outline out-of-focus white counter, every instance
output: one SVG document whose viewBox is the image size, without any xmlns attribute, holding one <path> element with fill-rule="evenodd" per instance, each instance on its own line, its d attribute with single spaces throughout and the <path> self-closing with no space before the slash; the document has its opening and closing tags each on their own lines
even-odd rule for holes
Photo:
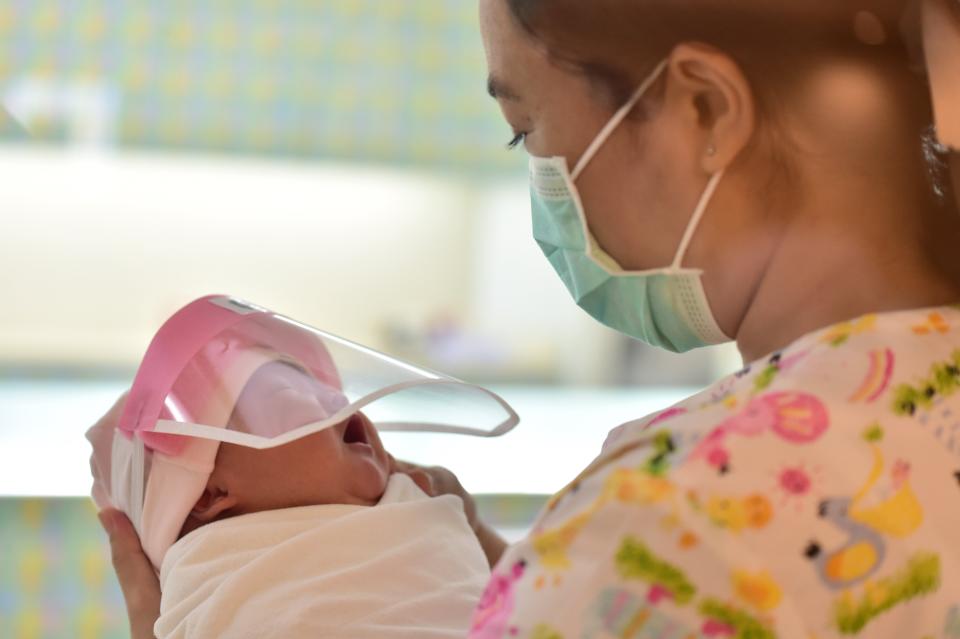
<svg viewBox="0 0 960 639">
<path fill-rule="evenodd" d="M 693 393 L 694 389 L 660 388 L 618 389 L 506 386 L 493 388 L 515 407 L 523 421 L 514 431 L 499 439 L 481 439 L 449 435 L 384 433 L 383 438 L 388 448 L 396 457 L 420 463 L 445 465 L 455 471 L 467 489 L 475 493 L 555 493 L 598 454 L 607 432 L 621 423 L 661 410 Z M 78 496 L 90 493 L 89 448 L 83 432 L 107 409 L 126 387 L 128 380 L 0 378 L 0 495 L 41 496 Z"/>
</svg>

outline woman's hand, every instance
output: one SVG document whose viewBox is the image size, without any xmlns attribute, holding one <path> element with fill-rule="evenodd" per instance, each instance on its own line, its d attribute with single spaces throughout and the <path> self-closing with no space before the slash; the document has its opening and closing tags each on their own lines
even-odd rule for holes
<svg viewBox="0 0 960 639">
<path fill-rule="evenodd" d="M 406 474 L 427 494 L 432 497 L 449 494 L 459 497 L 462 501 L 467 520 L 480 542 L 491 568 L 497 563 L 507 547 L 507 542 L 479 518 L 475 500 L 463 487 L 454 473 L 447 469 L 439 466 L 425 467 L 397 460 L 390 456 L 391 471 Z"/>
<path fill-rule="evenodd" d="M 159 616 L 161 591 L 158 579 L 150 562 L 143 551 L 137 534 L 129 520 L 121 511 L 106 508 L 97 515 L 109 536 L 113 566 L 119 580 L 127 608 L 132 639 L 154 639 L 153 627 Z"/>
<path fill-rule="evenodd" d="M 391 455 L 391 471 L 406 474 L 426 493 L 432 497 L 449 494 L 460 497 L 463 502 L 465 514 L 471 527 L 475 530 L 479 524 L 475 500 L 462 486 L 457 478 L 452 472 L 445 468 L 437 466 L 427 467 L 396 460 Z"/>
</svg>

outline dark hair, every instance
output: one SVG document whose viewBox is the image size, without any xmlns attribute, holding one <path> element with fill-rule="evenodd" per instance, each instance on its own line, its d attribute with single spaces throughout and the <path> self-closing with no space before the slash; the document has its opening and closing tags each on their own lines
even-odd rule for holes
<svg viewBox="0 0 960 639">
<path fill-rule="evenodd" d="M 517 21 L 535 38 L 544 44 L 555 59 L 590 72 L 600 71 L 604 80 L 612 82 L 624 81 L 626 86 L 613 88 L 629 92 L 640 77 L 681 42 L 698 42 L 714 46 L 730 55 L 752 80 L 764 79 L 754 90 L 762 93 L 765 88 L 791 83 L 791 71 L 837 55 L 869 57 L 879 62 L 908 64 L 910 55 L 897 27 L 900 10 L 873 14 L 887 35 L 882 45 L 867 45 L 856 38 L 854 27 L 856 15 L 846 3 L 833 0 L 628 0 L 506 0 Z M 887 0 L 886 5 L 906 5 L 906 0 Z"/>
<path fill-rule="evenodd" d="M 921 162 L 926 151 L 929 168 L 934 166 L 929 148 L 921 143 L 932 124 L 932 110 L 916 46 L 903 38 L 899 25 L 908 4 L 906 0 L 875 1 L 868 17 L 881 27 L 881 40 L 870 44 L 857 37 L 855 25 L 858 13 L 849 3 L 824 0 L 505 0 L 518 23 L 535 39 L 544 45 L 554 62 L 580 71 L 604 89 L 615 104 L 623 102 L 647 73 L 677 45 L 684 42 L 696 42 L 716 47 L 736 61 L 750 82 L 755 96 L 762 134 L 776 142 L 768 145 L 776 175 L 790 175 L 790 163 L 785 152 L 791 144 L 776 121 L 802 73 L 834 58 L 857 58 L 916 84 L 916 91 L 909 91 L 911 122 L 917 133 L 917 157 Z M 943 191 L 950 180 L 935 176 L 934 188 Z"/>
</svg>

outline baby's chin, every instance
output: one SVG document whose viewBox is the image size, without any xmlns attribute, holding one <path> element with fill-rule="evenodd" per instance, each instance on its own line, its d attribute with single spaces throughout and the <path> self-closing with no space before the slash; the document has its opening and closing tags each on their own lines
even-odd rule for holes
<svg viewBox="0 0 960 639">
<path fill-rule="evenodd" d="M 371 458 L 364 460 L 353 469 L 350 484 L 355 497 L 365 503 L 372 505 L 378 503 L 386 490 L 389 479 L 389 467 L 385 461 Z"/>
</svg>

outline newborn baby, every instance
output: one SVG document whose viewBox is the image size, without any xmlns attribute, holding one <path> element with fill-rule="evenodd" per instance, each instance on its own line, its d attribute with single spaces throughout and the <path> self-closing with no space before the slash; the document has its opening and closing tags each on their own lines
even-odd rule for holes
<svg viewBox="0 0 960 639">
<path fill-rule="evenodd" d="M 405 474 L 391 474 L 393 460 L 384 449 L 373 423 L 358 411 L 340 423 L 276 447 L 262 449 L 192 438 L 186 452 L 176 457 L 152 453 L 140 534 L 148 554 L 158 567 L 162 594 L 160 616 L 154 627 L 156 637 L 226 637 L 449 638 L 466 636 L 473 610 L 490 575 L 486 558 L 456 496 L 429 497 Z M 224 428 L 239 433 L 278 434 L 327 417 L 347 403 L 344 397 L 291 358 L 258 350 L 258 362 L 247 375 Z M 157 544 L 152 528 L 168 524 L 156 504 L 176 503 L 178 486 L 194 484 L 198 474 L 207 480 L 185 518 L 173 507 L 164 510 L 183 521 L 174 544 Z M 109 471 L 101 462 L 121 436 L 91 430 L 88 436 L 94 446 L 95 499 L 102 508 L 116 501 L 109 493 Z M 205 398 L 204 407 L 179 405 L 206 424 L 216 422 Z M 212 467 L 201 462 L 207 450 L 216 450 Z"/>
<path fill-rule="evenodd" d="M 386 490 L 390 471 L 390 459 L 381 442 L 375 428 L 363 414 L 359 412 L 340 424 L 278 447 L 261 450 L 227 443 L 220 444 L 215 465 L 204 493 L 190 513 L 181 534 L 185 534 L 205 524 L 229 517 L 268 510 L 325 504 L 372 506 L 378 503 Z M 329 392 L 302 368 L 287 360 L 281 359 L 262 364 L 244 386 L 228 423 L 228 428 L 246 433 L 284 430 L 287 424 L 306 424 L 330 413 L 329 405 L 337 400 L 324 397 Z"/>
</svg>

